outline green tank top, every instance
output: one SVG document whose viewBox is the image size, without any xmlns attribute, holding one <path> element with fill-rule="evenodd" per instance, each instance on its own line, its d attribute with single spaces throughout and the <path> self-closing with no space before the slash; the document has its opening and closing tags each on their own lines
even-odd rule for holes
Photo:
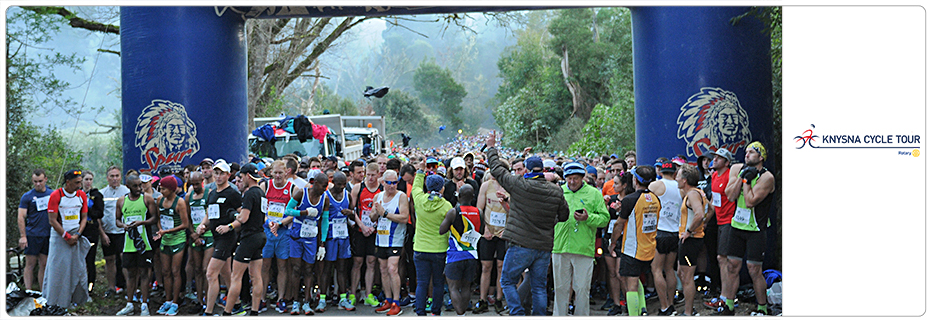
<svg viewBox="0 0 931 320">
<path fill-rule="evenodd" d="M 193 199 L 189 201 L 189 205 L 191 209 L 191 221 L 192 227 L 195 231 L 199 226 L 199 225 L 207 220 L 206 215 L 207 211 L 206 194 L 205 192 L 204 196 L 199 199 Z M 209 229 L 204 233 L 203 237 L 212 237 L 212 233 Z"/>
<path fill-rule="evenodd" d="M 747 208 L 744 192 L 743 194 L 742 190 L 736 202 L 735 216 L 732 219 L 732 227 L 737 229 L 749 231 L 761 231 L 762 222 L 765 222 L 765 227 L 768 227 L 770 222 L 768 217 L 759 217 L 760 213 L 757 209 L 757 207 L 751 208 Z M 748 182 L 751 188 L 755 187 L 763 173 L 767 171 L 765 169 L 759 173 L 757 177 Z M 757 205 L 758 206 L 764 205 L 764 201 Z M 757 221 L 762 219 L 766 221 Z"/>
<path fill-rule="evenodd" d="M 160 212 L 160 218 L 159 222 L 162 230 L 169 230 L 182 224 L 180 213 L 177 212 L 176 208 L 179 197 L 176 196 L 170 208 L 163 208 L 164 197 L 160 198 L 158 205 Z M 163 235 L 161 240 L 163 245 L 168 246 L 172 246 L 185 243 L 186 237 L 185 230 L 181 230 L 175 232 L 167 233 Z"/>
<path fill-rule="evenodd" d="M 122 222 L 127 225 L 135 221 L 142 221 L 146 220 L 147 209 L 144 202 L 144 195 L 140 195 L 140 197 L 134 201 L 129 199 L 129 194 L 124 197 L 124 202 L 122 208 Z M 128 233 L 124 231 L 124 245 L 123 252 L 129 253 L 137 251 L 132 240 L 129 237 Z M 144 242 L 146 250 L 151 250 L 151 246 L 148 240 L 147 229 L 143 224 L 136 227 Z"/>
</svg>

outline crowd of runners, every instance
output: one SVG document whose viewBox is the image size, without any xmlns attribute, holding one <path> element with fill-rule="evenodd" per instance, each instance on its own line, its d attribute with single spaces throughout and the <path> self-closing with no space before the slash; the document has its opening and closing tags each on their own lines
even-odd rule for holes
<svg viewBox="0 0 931 320">
<path fill-rule="evenodd" d="M 405 149 L 364 159 L 287 155 L 277 160 L 252 158 L 243 164 L 205 158 L 176 172 L 142 173 L 113 166 L 105 172 L 106 188 L 94 189 L 94 172 L 69 170 L 60 189 L 46 187 L 47 173 L 37 169 L 32 176 L 34 188 L 23 195 L 19 209 L 20 247 L 27 251 L 26 289 L 38 287 L 50 305 L 67 306 L 86 303 L 97 276 L 94 261 L 99 247 L 105 260 L 106 293 L 100 299 L 125 299 L 125 306 L 115 315 L 178 315 L 181 304 L 192 306 L 185 314 L 219 315 L 256 314 L 273 309 L 282 314 L 311 315 L 335 308 L 351 311 L 368 307 L 392 317 L 411 307 L 417 315 L 440 315 L 445 309 L 459 315 L 492 312 L 513 315 L 589 315 L 592 288 L 602 283 L 609 296 L 603 308 L 610 315 L 647 315 L 646 301 L 657 296 L 660 315 L 697 315 L 698 304 L 714 309 L 714 315 L 733 315 L 740 270 L 745 260 L 756 293 L 751 315 L 767 315 L 766 281 L 761 271 L 774 177 L 763 165 L 768 153 L 760 142 L 749 143 L 743 163 L 738 163 L 726 148 L 702 155 L 691 165 L 682 154 L 647 162 L 633 152 L 591 157 L 573 157 L 500 148 L 494 132 L 487 136 L 457 137 L 454 141 L 433 149 Z M 701 296 L 696 295 L 698 273 L 715 279 Z M 148 309 L 152 290 L 164 293 L 165 302 L 154 310 Z"/>
</svg>

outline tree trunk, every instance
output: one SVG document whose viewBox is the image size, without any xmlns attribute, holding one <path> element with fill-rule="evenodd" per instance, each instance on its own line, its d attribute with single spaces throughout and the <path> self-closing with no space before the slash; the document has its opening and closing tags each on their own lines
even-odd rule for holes
<svg viewBox="0 0 931 320">
<path fill-rule="evenodd" d="M 564 46 L 563 49 L 563 54 L 561 58 L 561 69 L 563 76 L 564 82 L 570 92 L 572 99 L 573 107 L 573 111 L 570 117 L 575 116 L 581 107 L 581 89 L 577 83 L 570 80 L 572 76 L 571 69 L 569 65 L 568 48 Z"/>
</svg>

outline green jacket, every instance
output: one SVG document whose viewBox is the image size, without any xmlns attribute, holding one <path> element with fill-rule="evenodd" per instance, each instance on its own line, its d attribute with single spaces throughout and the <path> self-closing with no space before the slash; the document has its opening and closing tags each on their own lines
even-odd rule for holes
<svg viewBox="0 0 931 320">
<path fill-rule="evenodd" d="M 582 187 L 576 192 L 571 191 L 567 185 L 562 186 L 564 197 L 569 207 L 570 214 L 568 220 L 556 224 L 554 242 L 553 253 L 569 253 L 595 257 L 595 239 L 597 228 L 606 227 L 610 219 L 609 214 L 600 191 L 590 185 L 583 183 Z M 584 207 L 590 216 L 584 221 L 576 221 L 573 212 Z"/>
<path fill-rule="evenodd" d="M 418 252 L 435 253 L 445 253 L 448 249 L 448 241 L 449 237 L 448 232 L 443 234 L 439 233 L 441 223 L 444 219 L 448 211 L 452 208 L 451 204 L 440 195 L 435 197 L 433 200 L 429 200 L 429 194 L 423 192 L 425 181 L 425 177 L 424 173 L 419 171 L 416 175 L 412 187 L 412 196 L 414 203 L 416 214 L 414 241 L 413 249 Z"/>
</svg>

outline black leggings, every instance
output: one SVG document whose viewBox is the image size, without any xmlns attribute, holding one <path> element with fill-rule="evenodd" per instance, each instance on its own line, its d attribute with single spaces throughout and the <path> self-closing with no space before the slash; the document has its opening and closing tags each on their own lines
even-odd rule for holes
<svg viewBox="0 0 931 320">
<path fill-rule="evenodd" d="M 92 284 L 95 283 L 96 277 L 96 267 L 95 263 L 96 259 L 96 255 L 99 245 L 99 231 L 97 225 L 88 223 L 85 228 L 83 236 L 87 238 L 92 245 L 85 258 L 87 274 L 88 284 Z"/>
</svg>

